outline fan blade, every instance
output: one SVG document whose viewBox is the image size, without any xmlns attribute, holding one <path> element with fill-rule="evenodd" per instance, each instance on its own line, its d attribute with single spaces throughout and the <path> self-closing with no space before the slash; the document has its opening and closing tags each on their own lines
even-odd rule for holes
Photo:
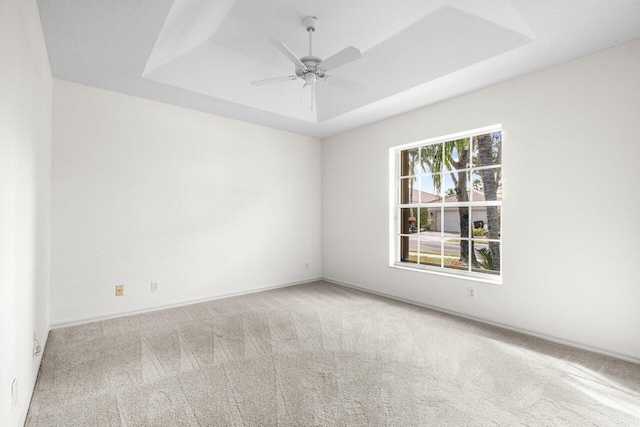
<svg viewBox="0 0 640 427">
<path fill-rule="evenodd" d="M 275 39 L 270 39 L 271 43 L 280 51 L 292 62 L 298 67 L 303 68 L 306 72 L 307 67 L 301 62 L 285 44 Z"/>
<path fill-rule="evenodd" d="M 326 76 L 325 81 L 328 85 L 347 91 L 355 93 L 359 93 L 363 92 L 367 87 L 363 84 L 349 80 L 333 76 Z"/>
<path fill-rule="evenodd" d="M 285 81 L 296 80 L 298 79 L 298 77 L 294 75 L 290 75 L 292 76 L 286 76 L 255 81 L 251 82 L 252 85 L 257 86 L 266 85 L 283 82 Z"/>
<path fill-rule="evenodd" d="M 328 58 L 320 63 L 319 66 L 322 70 L 327 71 L 337 68 L 362 57 L 360 52 L 356 47 L 350 46 Z"/>
</svg>

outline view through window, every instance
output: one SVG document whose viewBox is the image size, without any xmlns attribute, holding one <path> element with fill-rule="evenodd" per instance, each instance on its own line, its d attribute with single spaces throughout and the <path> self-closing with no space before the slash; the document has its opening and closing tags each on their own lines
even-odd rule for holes
<svg viewBox="0 0 640 427">
<path fill-rule="evenodd" d="M 396 151 L 397 170 L 396 223 L 396 262 L 404 266 L 443 271 L 466 276 L 500 276 L 501 268 L 502 148 L 502 134 L 500 127 L 454 139 L 442 139 Z"/>
</svg>

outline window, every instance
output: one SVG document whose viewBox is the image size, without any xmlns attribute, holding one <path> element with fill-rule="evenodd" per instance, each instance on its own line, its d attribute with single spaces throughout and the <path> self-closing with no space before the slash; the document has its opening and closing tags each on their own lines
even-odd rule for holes
<svg viewBox="0 0 640 427">
<path fill-rule="evenodd" d="M 392 265 L 496 282 L 501 279 L 502 147 L 502 133 L 499 126 L 472 131 L 390 149 L 394 166 L 392 170 L 394 193 L 392 223 Z"/>
</svg>

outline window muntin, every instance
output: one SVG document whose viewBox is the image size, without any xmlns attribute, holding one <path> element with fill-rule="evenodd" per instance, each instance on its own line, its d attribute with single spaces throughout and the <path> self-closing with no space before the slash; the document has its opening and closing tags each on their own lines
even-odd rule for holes
<svg viewBox="0 0 640 427">
<path fill-rule="evenodd" d="M 396 235 L 394 251 L 394 265 L 453 274 L 458 276 L 484 278 L 493 281 L 499 280 L 501 274 L 502 135 L 500 127 L 493 127 L 448 138 L 441 138 L 395 149 L 396 173 L 395 181 L 396 195 L 394 234 Z"/>
</svg>

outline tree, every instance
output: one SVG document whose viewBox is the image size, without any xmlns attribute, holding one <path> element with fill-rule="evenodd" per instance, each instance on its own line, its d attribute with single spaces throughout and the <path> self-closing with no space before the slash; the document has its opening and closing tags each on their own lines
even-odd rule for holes
<svg viewBox="0 0 640 427">
<path fill-rule="evenodd" d="M 464 169 L 470 166 L 470 142 L 469 138 L 464 138 L 458 140 L 448 141 L 443 144 L 438 144 L 427 146 L 422 148 L 421 156 L 423 167 L 426 166 L 433 172 L 439 172 L 443 171 L 443 166 L 446 167 L 445 173 L 449 173 L 454 185 L 453 191 L 458 201 L 463 202 L 469 201 L 469 195 L 467 187 L 468 175 L 468 171 L 459 169 Z M 461 236 L 469 236 L 469 207 L 459 207 L 459 220 Z M 468 262 L 469 258 L 469 241 L 460 239 L 460 257 L 461 261 Z M 442 176 L 436 173 L 432 175 L 435 188 L 440 192 L 442 181 Z M 457 159 L 453 157 L 454 150 L 457 154 Z"/>
<path fill-rule="evenodd" d="M 419 162 L 419 153 L 418 149 L 408 151 L 408 174 L 412 175 L 409 179 L 409 189 L 408 202 L 411 203 L 419 202 L 419 200 L 413 200 L 413 191 L 415 179 L 415 169 Z M 417 216 L 415 211 L 413 207 L 411 207 L 409 216 L 414 218 Z"/>
<path fill-rule="evenodd" d="M 480 135 L 476 137 L 477 151 L 477 165 L 481 167 L 494 165 L 501 163 L 501 133 L 497 132 L 490 134 Z M 478 171 L 481 177 L 486 201 L 496 201 L 499 184 L 501 177 L 501 168 L 494 169 L 481 169 Z M 490 239 L 500 239 L 500 213 L 497 206 L 487 206 L 487 221 L 488 233 L 487 237 Z M 491 258 L 492 269 L 500 271 L 500 246 L 498 242 L 489 242 L 489 251 L 487 255 Z"/>
<path fill-rule="evenodd" d="M 469 167 L 470 163 L 470 142 L 468 138 L 444 142 L 444 148 L 443 159 L 449 171 L 452 180 L 454 184 L 456 197 L 458 202 L 465 202 L 469 201 L 469 193 L 467 187 L 468 175 L 468 171 L 462 169 Z M 469 236 L 469 207 L 458 207 L 459 214 L 460 236 Z M 464 240 L 460 239 L 460 259 L 465 262 L 469 262 L 469 240 Z M 454 149 L 458 155 L 457 161 L 453 156 Z M 471 247 L 471 253 L 473 257 L 473 247 Z"/>
</svg>

